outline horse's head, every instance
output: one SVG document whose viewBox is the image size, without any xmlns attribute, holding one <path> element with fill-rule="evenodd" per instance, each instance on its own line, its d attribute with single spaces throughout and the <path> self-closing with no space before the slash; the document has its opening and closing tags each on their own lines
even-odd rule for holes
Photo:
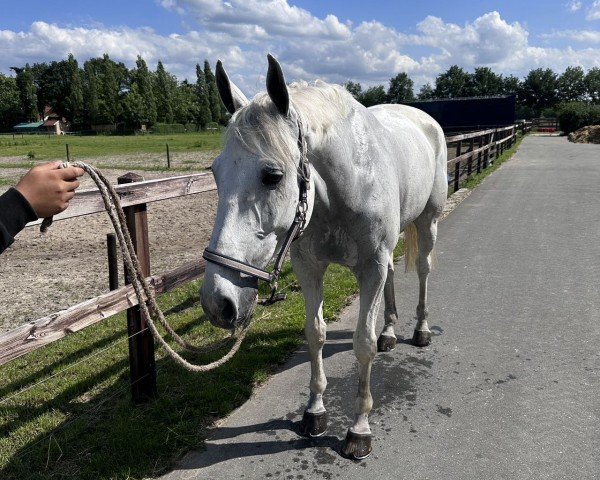
<svg viewBox="0 0 600 480">
<path fill-rule="evenodd" d="M 280 66 L 275 59 L 269 56 L 269 68 L 267 76 L 267 94 L 260 94 L 251 102 L 230 82 L 220 62 L 217 63 L 216 76 L 218 89 L 224 104 L 233 116 L 226 133 L 223 152 L 213 161 L 212 170 L 216 181 L 219 198 L 216 220 L 209 245 L 209 250 L 263 270 L 275 254 L 279 252 L 296 215 L 300 191 L 298 167 L 301 161 L 301 153 L 298 142 L 300 123 L 296 112 L 290 105 L 288 92 Z M 244 325 L 249 321 L 257 301 L 258 279 L 219 263 L 208 262 L 200 292 L 203 309 L 211 322 L 217 326 L 229 329 Z"/>
</svg>

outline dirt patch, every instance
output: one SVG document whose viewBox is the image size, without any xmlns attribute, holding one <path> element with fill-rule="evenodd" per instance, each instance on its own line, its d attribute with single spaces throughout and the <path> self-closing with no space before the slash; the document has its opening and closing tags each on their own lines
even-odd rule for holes
<svg viewBox="0 0 600 480">
<path fill-rule="evenodd" d="M 27 228 L 18 235 L 14 244 L 0 256 L 0 291 L 2 295 L 0 314 L 0 333 L 16 326 L 68 307 L 108 291 L 108 274 L 106 244 L 106 234 L 114 232 L 106 214 L 102 213 L 55 222 L 46 234 L 42 236 L 36 227 Z M 148 217 L 151 252 L 151 272 L 156 274 L 201 257 L 202 250 L 207 244 L 213 227 L 217 204 L 216 191 L 148 204 Z M 0 169 L 0 178 L 15 183 L 28 170 L 24 169 Z M 97 159 L 86 159 L 92 165 L 120 165 L 124 160 L 119 157 L 104 157 Z M 147 179 L 186 174 L 184 172 L 148 172 L 132 169 Z M 124 170 L 102 169 L 108 178 L 115 182 L 117 177 L 124 174 Z M 94 187 L 93 182 L 86 175 L 82 183 L 84 189 Z M 205 171 L 203 166 L 189 173 Z M 8 186 L 3 186 L 0 191 L 6 190 Z M 123 284 L 122 273 L 119 284 Z M 203 163 L 211 164 L 206 158 Z"/>
<path fill-rule="evenodd" d="M 593 125 L 591 126 L 587 126 L 569 134 L 568 136 L 568 140 L 575 143 L 587 143 L 600 144 L 600 125 Z"/>
</svg>

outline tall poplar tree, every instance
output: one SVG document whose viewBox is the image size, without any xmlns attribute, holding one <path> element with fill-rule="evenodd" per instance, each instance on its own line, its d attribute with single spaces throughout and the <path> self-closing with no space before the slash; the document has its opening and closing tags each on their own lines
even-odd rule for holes
<svg viewBox="0 0 600 480">
<path fill-rule="evenodd" d="M 137 93 L 142 97 L 143 115 L 145 121 L 150 124 L 156 123 L 157 119 L 157 111 L 151 75 L 148 70 L 146 62 L 139 54 L 136 61 L 136 69 L 132 76 L 133 80 L 137 87 Z"/>
<path fill-rule="evenodd" d="M 207 124 L 212 120 L 212 117 L 209 98 L 209 94 L 204 72 L 198 63 L 196 66 L 196 92 L 197 114 L 196 123 L 203 129 L 205 129 Z"/>
<path fill-rule="evenodd" d="M 173 94 L 172 83 L 160 59 L 158 62 L 156 74 L 156 84 L 155 95 L 158 121 L 170 124 L 173 123 L 173 117 L 172 98 Z"/>
<path fill-rule="evenodd" d="M 72 54 L 68 55 L 67 63 L 70 79 L 70 92 L 66 101 L 66 111 L 68 120 L 75 124 L 81 124 L 83 121 L 83 86 L 81 74 L 77 61 Z"/>
<path fill-rule="evenodd" d="M 213 122 L 220 122 L 221 118 L 221 102 L 218 91 L 216 83 L 216 79 L 212 71 L 208 60 L 205 60 L 204 65 L 204 74 L 207 87 L 211 116 Z"/>
<path fill-rule="evenodd" d="M 36 88 L 32 71 L 30 65 L 27 63 L 24 68 L 12 67 L 10 68 L 16 72 L 16 84 L 18 89 L 25 120 L 32 122 L 38 120 L 39 116 L 37 105 L 37 97 Z"/>
</svg>

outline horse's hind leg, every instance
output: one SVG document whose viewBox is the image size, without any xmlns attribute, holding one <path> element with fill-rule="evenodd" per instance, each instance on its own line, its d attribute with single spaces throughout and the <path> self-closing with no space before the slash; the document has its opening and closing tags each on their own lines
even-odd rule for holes
<svg viewBox="0 0 600 480">
<path fill-rule="evenodd" d="M 326 324 L 323 318 L 322 310 L 323 298 L 323 276 L 327 265 L 315 262 L 310 258 L 304 257 L 298 248 L 292 252 L 292 261 L 295 272 L 300 282 L 305 300 L 306 321 L 305 326 L 305 334 L 308 344 L 311 361 L 311 372 L 309 401 L 300 426 L 300 434 L 309 437 L 317 437 L 324 434 L 327 426 L 327 418 L 323 400 L 323 394 L 326 388 L 327 382 L 323 366 L 322 349 L 326 339 Z"/>
<path fill-rule="evenodd" d="M 415 222 L 418 238 L 418 253 L 416 265 L 419 279 L 419 302 L 416 310 L 417 324 L 413 336 L 413 344 L 420 347 L 427 346 L 431 340 L 431 332 L 428 327 L 427 318 L 428 313 L 427 306 L 427 282 L 432 263 L 431 253 L 435 245 L 437 234 L 437 216 L 422 214 Z"/>
<path fill-rule="evenodd" d="M 384 288 L 384 306 L 385 304 L 384 317 L 385 324 L 377 342 L 377 348 L 379 352 L 384 352 L 392 350 L 395 348 L 397 341 L 394 328 L 398 318 L 395 301 L 394 280 L 394 271 L 393 254 L 392 254 L 389 261 L 386 282 Z"/>
</svg>

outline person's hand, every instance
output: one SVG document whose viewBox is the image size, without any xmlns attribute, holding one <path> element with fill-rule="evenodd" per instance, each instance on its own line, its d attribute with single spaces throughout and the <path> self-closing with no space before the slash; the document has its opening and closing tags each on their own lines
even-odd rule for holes
<svg viewBox="0 0 600 480">
<path fill-rule="evenodd" d="M 71 167 L 63 169 L 59 169 L 61 162 L 53 162 L 33 167 L 17 184 L 16 188 L 25 198 L 29 203 L 39 218 L 47 218 L 59 213 L 66 209 L 75 194 L 75 190 L 81 184 L 76 179 L 84 174 L 83 168 L 75 167 Z"/>
</svg>

